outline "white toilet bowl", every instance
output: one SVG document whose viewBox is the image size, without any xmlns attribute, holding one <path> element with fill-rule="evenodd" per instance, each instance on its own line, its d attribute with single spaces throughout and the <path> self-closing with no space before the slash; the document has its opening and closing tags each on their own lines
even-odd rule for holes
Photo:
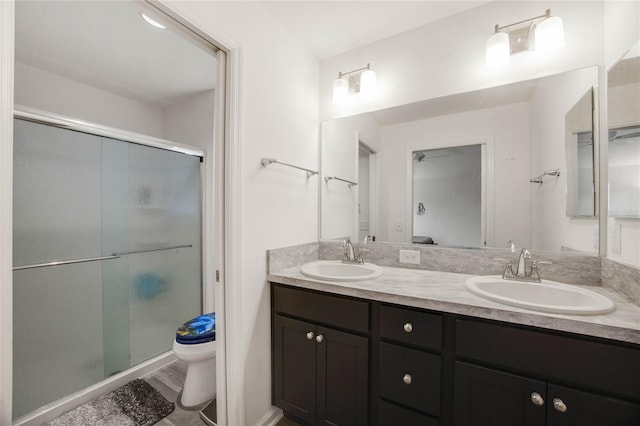
<svg viewBox="0 0 640 426">
<path fill-rule="evenodd" d="M 173 349 L 178 359 L 184 360 L 187 364 L 187 372 L 180 400 L 180 404 L 186 408 L 195 407 L 216 398 L 216 342 L 212 341 L 204 343 L 184 344 L 178 342 L 174 340 Z"/>
</svg>

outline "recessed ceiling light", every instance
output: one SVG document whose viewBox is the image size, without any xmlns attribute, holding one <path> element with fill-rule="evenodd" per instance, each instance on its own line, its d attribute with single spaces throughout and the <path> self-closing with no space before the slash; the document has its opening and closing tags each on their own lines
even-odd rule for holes
<svg viewBox="0 0 640 426">
<path fill-rule="evenodd" d="M 166 27 L 163 25 L 152 19 L 143 13 L 140 13 L 141 17 L 148 23 L 153 26 L 161 29 L 165 29 Z"/>
</svg>

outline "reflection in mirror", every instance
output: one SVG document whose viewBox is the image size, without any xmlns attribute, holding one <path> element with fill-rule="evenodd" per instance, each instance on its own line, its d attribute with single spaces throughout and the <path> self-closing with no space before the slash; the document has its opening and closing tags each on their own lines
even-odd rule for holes
<svg viewBox="0 0 640 426">
<path fill-rule="evenodd" d="M 640 40 L 608 71 L 608 90 L 607 94 L 608 104 L 608 179 L 609 197 L 608 244 L 607 257 L 640 267 L 640 64 Z"/>
<path fill-rule="evenodd" d="M 413 185 L 413 227 L 412 242 L 418 244 L 439 244 L 449 246 L 477 247 L 484 244 L 483 191 L 484 178 L 483 171 L 482 145 L 474 145 L 416 151 L 412 151 Z M 457 195 L 452 199 L 452 193 Z"/>
<path fill-rule="evenodd" d="M 594 151 L 593 134 L 593 89 L 589 89 L 566 115 L 565 121 L 566 137 L 567 183 L 567 217 L 587 217 L 596 215 L 597 198 L 596 193 L 596 169 L 595 164 L 596 156 Z"/>
<path fill-rule="evenodd" d="M 609 130 L 609 150 L 608 154 L 609 162 L 609 213 L 611 217 L 630 218 L 640 218 L 640 125 L 631 127 L 614 129 Z"/>
<path fill-rule="evenodd" d="M 596 252 L 598 248 L 598 221 L 593 212 L 587 217 L 567 217 L 567 198 L 566 115 L 598 81 L 598 67 L 590 67 L 542 78 L 438 98 L 354 116 L 322 122 L 321 167 L 323 175 L 357 176 L 358 135 L 365 136 L 369 146 L 375 147 L 379 163 L 375 236 L 377 241 L 409 243 L 434 241 L 438 246 L 504 247 L 512 239 L 519 246 L 538 250 Z M 468 145 L 483 146 L 486 156 L 480 165 L 485 176 L 474 181 L 474 185 L 480 186 L 480 212 L 455 228 L 460 233 L 473 238 L 473 242 L 452 238 L 454 233 L 443 218 L 435 220 L 433 199 L 414 192 L 414 153 L 425 151 L 425 159 L 431 154 L 431 165 L 436 150 Z M 323 185 L 321 193 L 321 239 L 331 239 L 358 235 L 357 196 L 358 187 L 351 188 L 351 194 L 346 188 Z M 460 215 L 472 198 L 458 190 L 449 190 L 447 198 L 437 203 L 438 207 Z M 434 219 L 427 229 L 420 227 L 428 219 Z M 542 183 L 530 183 L 532 179 L 542 175 Z M 436 158 L 441 162 L 452 160 L 454 156 Z M 596 204 L 597 194 L 593 194 L 589 204 Z"/>
</svg>

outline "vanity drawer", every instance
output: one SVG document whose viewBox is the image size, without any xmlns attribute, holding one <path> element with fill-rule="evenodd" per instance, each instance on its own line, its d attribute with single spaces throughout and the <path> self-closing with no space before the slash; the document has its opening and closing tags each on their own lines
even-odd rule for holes
<svg viewBox="0 0 640 426">
<path fill-rule="evenodd" d="M 319 323 L 365 333 L 369 333 L 369 302 L 318 293 L 306 290 L 301 290 L 275 285 L 273 291 L 273 307 L 275 313 L 287 315 L 309 320 Z"/>
<path fill-rule="evenodd" d="M 379 356 L 379 391 L 380 397 L 435 416 L 439 415 L 440 401 L 441 361 L 440 356 L 381 342 Z"/>
<path fill-rule="evenodd" d="M 383 305 L 380 309 L 380 332 L 381 338 L 417 346 L 423 348 L 435 350 L 440 350 L 442 338 L 442 317 L 439 315 L 403 308 Z"/>
<path fill-rule="evenodd" d="M 625 345 L 609 344 L 603 341 L 579 338 L 554 333 L 471 320 L 460 319 L 456 320 L 456 352 L 459 357 L 480 361 L 489 365 L 498 366 L 502 369 L 578 386 L 640 402 L 640 348 L 635 348 Z"/>
<path fill-rule="evenodd" d="M 378 400 L 378 409 L 377 424 L 380 426 L 394 425 L 411 426 L 438 426 L 439 424 L 438 420 L 428 416 L 396 405 L 383 400 Z"/>
</svg>

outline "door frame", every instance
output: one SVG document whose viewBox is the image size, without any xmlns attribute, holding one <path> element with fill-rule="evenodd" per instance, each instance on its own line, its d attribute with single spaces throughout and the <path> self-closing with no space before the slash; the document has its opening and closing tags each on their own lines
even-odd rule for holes
<svg viewBox="0 0 640 426">
<path fill-rule="evenodd" d="M 369 230 L 368 234 L 374 236 L 377 234 L 378 207 L 379 169 L 379 155 L 373 144 L 360 132 L 356 131 L 355 136 L 357 143 L 357 161 L 356 163 L 359 177 L 359 150 L 363 149 L 369 152 Z M 356 226 L 355 230 L 357 236 L 360 231 L 359 214 L 359 207 L 356 211 Z M 360 194 L 360 184 L 357 187 L 357 201 L 359 206 Z"/>
<path fill-rule="evenodd" d="M 494 143 L 493 138 L 488 138 L 469 140 L 455 140 L 433 143 L 426 143 L 415 146 L 411 146 L 407 147 L 406 158 L 406 208 L 405 223 L 410 224 L 405 229 L 404 242 L 412 243 L 413 231 L 414 226 L 413 219 L 413 152 L 417 151 L 480 145 L 482 166 L 481 173 L 482 180 L 481 187 L 481 247 L 494 247 Z"/>
<path fill-rule="evenodd" d="M 143 6 L 157 9 L 220 49 L 219 76 L 225 78 L 216 91 L 216 141 L 211 158 L 215 165 L 213 187 L 216 210 L 208 213 L 206 219 L 211 225 L 204 236 L 208 241 L 206 250 L 217 252 L 218 256 L 213 261 L 214 268 L 207 268 L 206 279 L 219 274 L 214 291 L 218 301 L 216 309 L 219 320 L 218 326 L 217 375 L 218 425 L 223 426 L 229 424 L 244 424 L 244 371 L 240 328 L 242 299 L 240 258 L 240 202 L 241 198 L 240 177 L 240 145 L 241 77 L 242 72 L 241 45 L 221 32 L 210 28 L 210 24 L 189 3 L 164 0 L 145 0 L 138 3 Z M 0 424 L 12 424 L 12 325 L 13 309 L 12 255 L 13 143 L 15 11 L 15 0 L 0 1 Z M 211 236 L 214 230 L 218 236 L 213 243 Z"/>
</svg>

